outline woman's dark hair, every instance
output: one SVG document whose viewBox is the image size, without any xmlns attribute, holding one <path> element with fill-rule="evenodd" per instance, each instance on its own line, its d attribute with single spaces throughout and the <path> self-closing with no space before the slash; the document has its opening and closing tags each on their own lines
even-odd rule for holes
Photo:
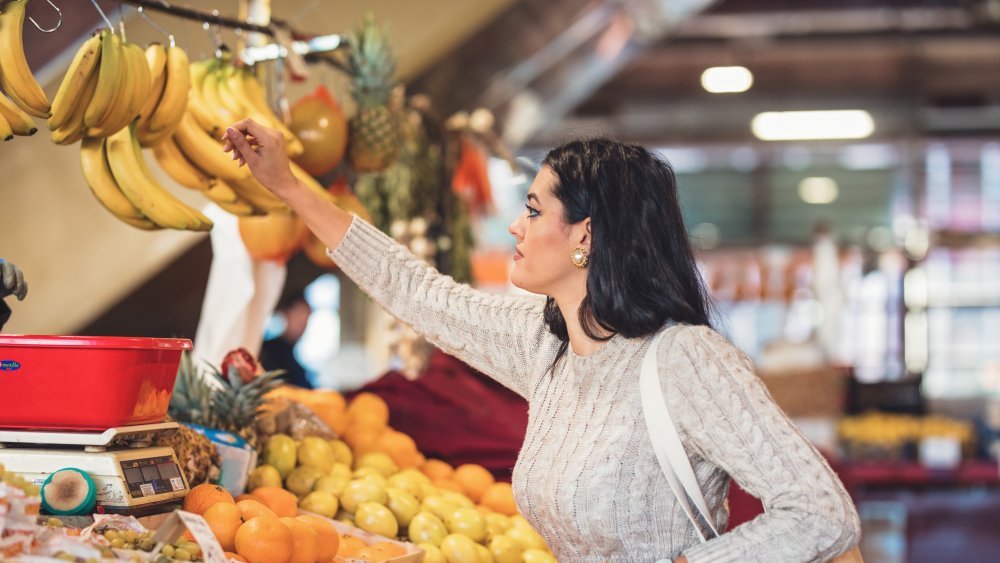
<svg viewBox="0 0 1000 563">
<path fill-rule="evenodd" d="M 629 338 L 645 336 L 656 332 L 670 320 L 693 325 L 710 325 L 710 303 L 695 261 L 681 213 L 675 176 L 671 167 L 665 160 L 642 147 L 603 139 L 572 141 L 550 151 L 543 162 L 558 176 L 552 193 L 565 207 L 565 223 L 574 224 L 590 217 L 592 238 L 588 266 L 587 293 L 578 310 L 583 331 L 592 339 L 607 340 L 602 334 L 616 333 Z M 553 298 L 548 298 L 544 312 L 544 319 L 550 331 L 564 342 L 555 362 L 564 354 L 568 341 L 566 323 Z"/>
</svg>

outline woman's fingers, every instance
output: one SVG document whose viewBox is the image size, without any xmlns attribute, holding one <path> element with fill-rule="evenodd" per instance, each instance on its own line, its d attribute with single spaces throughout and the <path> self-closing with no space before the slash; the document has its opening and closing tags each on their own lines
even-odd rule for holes
<svg viewBox="0 0 1000 563">
<path fill-rule="evenodd" d="M 234 146 L 233 155 L 233 159 L 239 158 L 251 162 L 259 156 L 251 145 L 244 134 L 234 127 L 227 129 L 227 134 L 229 138 L 229 142 Z"/>
</svg>

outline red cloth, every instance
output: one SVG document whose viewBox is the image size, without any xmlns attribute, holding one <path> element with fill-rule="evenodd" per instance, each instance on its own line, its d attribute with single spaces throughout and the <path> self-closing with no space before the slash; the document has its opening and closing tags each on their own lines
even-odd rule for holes
<svg viewBox="0 0 1000 563">
<path fill-rule="evenodd" d="M 375 393 L 385 400 L 390 410 L 390 425 L 413 438 L 421 452 L 429 458 L 441 459 L 456 466 L 465 463 L 478 463 L 490 470 L 498 480 L 509 481 L 527 427 L 527 402 L 517 395 L 453 357 L 435 349 L 426 368 L 417 380 L 409 380 L 393 370 L 348 396 L 364 391 Z M 733 482 L 730 493 L 730 529 L 755 517 L 763 511 L 760 501 L 742 490 Z"/>
<path fill-rule="evenodd" d="M 510 481 L 511 472 L 522 444 L 527 424 L 527 401 L 453 357 L 436 350 L 432 354 L 428 366 L 416 381 L 410 381 L 394 370 L 358 390 L 375 393 L 385 400 L 390 410 L 390 426 L 414 438 L 419 450 L 429 458 L 441 459 L 456 466 L 465 463 L 478 463 L 490 470 L 498 480 Z"/>
</svg>

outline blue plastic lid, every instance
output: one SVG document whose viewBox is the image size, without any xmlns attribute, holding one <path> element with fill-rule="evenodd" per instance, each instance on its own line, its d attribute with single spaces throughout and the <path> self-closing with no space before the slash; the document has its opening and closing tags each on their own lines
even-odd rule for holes
<svg viewBox="0 0 1000 563">
<path fill-rule="evenodd" d="M 92 478 L 83 470 L 76 468 L 64 468 L 51 473 L 44 481 L 41 488 L 41 494 L 42 508 L 48 513 L 61 516 L 70 515 L 90 514 L 93 510 L 96 504 L 96 486 Z M 78 473 L 83 477 L 88 489 L 84 499 L 79 505 L 67 510 L 58 510 L 53 508 L 48 502 L 46 498 L 46 488 L 50 483 L 55 475 L 65 471 L 74 471 Z"/>
</svg>

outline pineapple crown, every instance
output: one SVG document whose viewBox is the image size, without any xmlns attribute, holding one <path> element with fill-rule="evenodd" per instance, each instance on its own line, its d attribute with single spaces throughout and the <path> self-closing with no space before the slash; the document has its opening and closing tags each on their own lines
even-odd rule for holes
<svg viewBox="0 0 1000 563">
<path fill-rule="evenodd" d="M 217 368 L 205 362 L 201 370 L 195 365 L 188 352 L 183 352 L 168 413 L 179 421 L 232 431 L 236 431 L 252 425 L 260 409 L 267 401 L 264 396 L 282 383 L 279 378 L 286 370 L 267 371 L 248 381 L 244 381 L 237 366 L 230 364 L 225 375 Z"/>
<path fill-rule="evenodd" d="M 352 94 L 361 106 L 387 105 L 395 82 L 393 78 L 396 63 L 386 36 L 385 29 L 377 25 L 373 14 L 369 12 L 360 27 L 348 36 L 348 42 L 350 47 L 349 68 L 354 81 Z"/>
</svg>

